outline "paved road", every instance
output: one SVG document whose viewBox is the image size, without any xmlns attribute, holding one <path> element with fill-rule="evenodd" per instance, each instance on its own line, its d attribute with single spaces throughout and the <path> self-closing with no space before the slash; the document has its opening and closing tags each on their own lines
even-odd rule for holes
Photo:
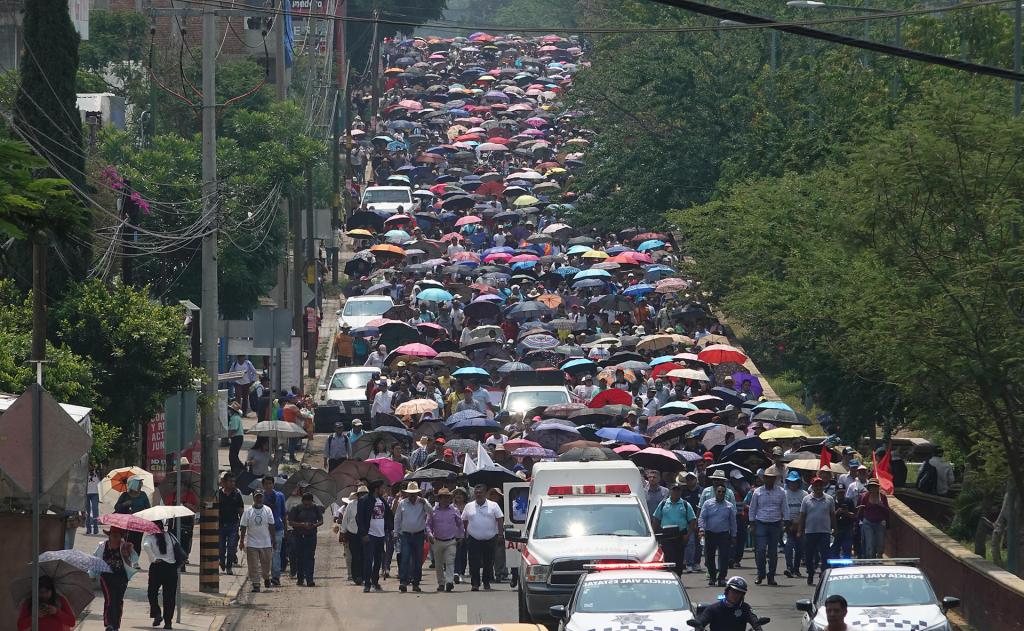
<svg viewBox="0 0 1024 631">
<path fill-rule="evenodd" d="M 288 631 L 292 629 L 387 629 L 397 631 L 419 631 L 430 627 L 464 623 L 515 621 L 517 613 L 515 592 L 504 586 L 489 592 L 470 593 L 468 584 L 458 585 L 453 593 L 442 595 L 429 590 L 419 594 L 398 592 L 395 578 L 382 582 L 385 592 L 365 594 L 357 587 L 345 580 L 344 558 L 335 536 L 325 526 L 319 540 L 315 588 L 296 587 L 292 580 L 285 580 L 282 587 L 256 594 L 243 591 L 236 614 L 229 619 L 229 624 L 239 631 Z M 802 580 L 789 580 L 782 577 L 780 587 L 752 587 L 749 600 L 759 615 L 772 617 L 771 631 L 799 629 L 799 617 L 793 606 L 794 601 L 809 594 L 812 589 Z M 707 587 L 701 575 L 684 575 L 684 582 L 694 601 L 712 601 L 720 591 Z M 752 581 L 751 559 L 739 573 Z M 424 588 L 433 585 L 432 574 L 424 569 Z"/>
</svg>

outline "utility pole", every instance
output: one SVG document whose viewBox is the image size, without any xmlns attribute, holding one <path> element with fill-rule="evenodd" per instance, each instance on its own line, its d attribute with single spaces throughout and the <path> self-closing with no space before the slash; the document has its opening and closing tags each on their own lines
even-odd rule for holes
<svg viewBox="0 0 1024 631">
<path fill-rule="evenodd" d="M 379 0 L 374 0 L 372 16 L 373 17 L 372 40 L 370 65 L 372 74 L 371 76 L 372 84 L 371 112 L 370 121 L 372 134 L 376 134 L 376 130 L 379 102 L 381 97 L 380 74 L 380 56 L 379 23 L 380 15 Z"/>
<path fill-rule="evenodd" d="M 1022 66 L 1022 8 L 1020 0 L 1014 3 L 1014 29 L 1013 52 L 1014 57 L 1013 64 L 1014 71 L 1020 73 Z M 1022 98 L 1022 85 L 1020 81 L 1014 81 L 1014 97 L 1013 102 L 1014 114 L 1015 118 L 1021 114 Z M 1014 557 L 1011 553 L 1008 558 Z"/>
<path fill-rule="evenodd" d="M 308 365 L 307 376 L 316 377 L 316 348 L 314 332 L 317 327 L 316 317 L 317 313 L 318 279 L 318 258 L 315 243 L 315 215 L 313 189 L 313 174 L 312 165 L 308 165 L 305 171 L 306 230 L 306 252 L 305 267 L 308 271 L 308 277 L 314 296 L 312 313 L 306 308 L 307 320 L 307 327 L 304 335 Z"/>
<path fill-rule="evenodd" d="M 336 234 L 341 227 L 341 216 L 340 159 L 340 147 L 341 137 L 340 132 L 341 100 L 342 96 L 340 86 L 336 83 L 334 91 L 334 97 L 331 140 L 332 144 L 332 160 L 331 165 L 332 179 L 331 218 L 332 234 Z M 332 283 L 338 284 L 338 266 L 339 262 L 337 236 L 331 246 L 330 250 L 331 254 L 330 263 L 332 271 Z"/>
<path fill-rule="evenodd" d="M 201 358 L 205 376 L 203 387 L 204 400 L 201 406 L 201 494 L 202 500 L 200 530 L 201 563 L 200 570 L 200 592 L 219 593 L 219 580 L 217 550 L 219 523 L 217 494 L 219 462 L 218 367 L 218 327 L 219 305 L 218 290 L 217 229 L 218 217 L 216 145 L 216 54 L 217 50 L 216 15 L 212 3 L 202 8 L 202 168 L 204 211 L 209 233 L 202 238 L 201 265 Z"/>
<path fill-rule="evenodd" d="M 46 330 L 47 243 L 44 234 L 33 234 L 32 251 L 33 264 L 32 271 L 33 297 L 32 326 L 32 349 L 31 362 L 35 364 L 37 387 L 33 389 L 32 410 L 32 457 L 33 461 L 31 499 L 32 527 L 31 540 L 32 578 L 31 601 L 32 631 L 39 631 L 39 583 L 41 570 L 38 558 L 41 551 L 40 546 L 42 475 L 42 413 L 43 367 L 46 355 Z"/>
</svg>

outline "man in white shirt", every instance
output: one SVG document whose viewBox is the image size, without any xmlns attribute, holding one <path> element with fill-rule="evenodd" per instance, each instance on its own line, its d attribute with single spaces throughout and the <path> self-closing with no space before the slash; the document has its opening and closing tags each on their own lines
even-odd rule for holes
<svg viewBox="0 0 1024 631">
<path fill-rule="evenodd" d="M 395 394 L 391 388 L 385 387 L 376 393 L 370 410 L 371 418 L 375 419 L 378 414 L 392 414 L 392 401 Z"/>
<path fill-rule="evenodd" d="M 383 343 L 377 346 L 376 350 L 370 353 L 363 365 L 369 367 L 383 368 L 385 360 L 387 356 L 387 348 Z"/>
<path fill-rule="evenodd" d="M 583 403 L 589 403 L 597 393 L 598 389 L 593 382 L 593 376 L 588 374 L 584 376 L 582 384 L 574 388 L 574 393 Z"/>
<path fill-rule="evenodd" d="M 238 402 L 242 409 L 242 415 L 245 416 L 249 410 L 249 391 L 253 383 L 257 382 L 258 376 L 256 369 L 250 360 L 244 355 L 238 355 L 230 368 L 230 372 L 243 372 L 242 376 L 235 380 L 234 385 L 234 397 Z"/>
<path fill-rule="evenodd" d="M 496 503 L 486 498 L 487 487 L 481 483 L 474 488 L 475 501 L 467 504 L 463 511 L 462 516 L 467 535 L 466 541 L 469 560 L 472 591 L 478 591 L 482 580 L 484 590 L 490 590 L 493 577 L 495 538 L 502 538 L 503 511 Z"/>
<path fill-rule="evenodd" d="M 260 577 L 262 573 L 264 587 L 270 587 L 271 560 L 276 535 L 274 514 L 271 509 L 263 504 L 264 493 L 262 489 L 258 489 L 253 492 L 253 504 L 245 510 L 239 523 L 240 527 L 240 540 L 239 547 L 246 552 L 249 571 L 249 577 L 253 584 L 251 592 L 260 592 Z"/>
</svg>

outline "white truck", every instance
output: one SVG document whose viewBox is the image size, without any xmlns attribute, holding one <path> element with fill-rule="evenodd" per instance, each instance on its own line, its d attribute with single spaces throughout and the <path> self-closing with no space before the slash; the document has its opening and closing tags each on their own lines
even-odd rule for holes
<svg viewBox="0 0 1024 631">
<path fill-rule="evenodd" d="M 663 558 L 645 505 L 643 481 L 640 471 L 631 461 L 608 461 L 604 462 L 542 462 L 534 465 L 525 514 L 522 508 L 525 492 L 522 484 L 513 483 L 505 486 L 507 546 L 519 552 L 517 580 L 519 622 L 549 621 L 551 605 L 567 605 L 581 575 L 587 572 L 585 566 L 605 561 L 660 562 Z"/>
<path fill-rule="evenodd" d="M 372 186 L 366 188 L 361 199 L 361 205 L 370 210 L 386 211 L 390 213 L 405 212 L 412 212 L 413 202 L 410 189 L 406 186 Z"/>
</svg>

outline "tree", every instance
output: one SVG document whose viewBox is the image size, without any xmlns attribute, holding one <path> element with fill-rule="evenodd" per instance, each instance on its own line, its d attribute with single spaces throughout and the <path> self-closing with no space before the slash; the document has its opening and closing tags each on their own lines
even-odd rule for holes
<svg viewBox="0 0 1024 631">
<path fill-rule="evenodd" d="M 152 419 L 167 397 L 176 390 L 193 387 L 198 374 L 190 365 L 190 349 L 184 333 L 182 316 L 178 308 L 158 305 L 148 297 L 148 288 L 137 289 L 120 285 L 108 287 L 97 280 L 75 286 L 53 311 L 52 328 L 55 338 L 79 355 L 92 358 L 92 370 L 96 384 L 97 398 L 96 405 L 102 417 L 119 430 L 118 450 L 128 454 L 137 445 L 144 424 Z"/>
<path fill-rule="evenodd" d="M 73 26 L 66 4 L 59 0 L 37 0 L 26 4 L 23 22 L 22 57 L 20 68 L 20 82 L 14 112 L 14 125 L 20 135 L 50 163 L 51 173 L 61 175 L 80 191 L 85 190 L 85 161 L 82 146 L 82 133 L 75 92 L 79 37 Z M 50 276 L 59 287 L 65 274 L 73 279 L 85 277 L 91 253 L 88 245 L 92 236 L 86 228 L 74 235 L 75 241 L 63 237 L 53 243 L 62 253 L 63 267 L 53 266 Z"/>
</svg>

